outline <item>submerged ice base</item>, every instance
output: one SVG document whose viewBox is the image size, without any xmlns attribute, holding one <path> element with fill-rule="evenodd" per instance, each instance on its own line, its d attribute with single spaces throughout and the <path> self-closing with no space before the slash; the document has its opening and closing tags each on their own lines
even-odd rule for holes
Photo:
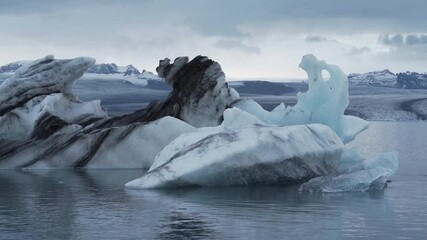
<svg viewBox="0 0 427 240">
<path fill-rule="evenodd" d="M 343 170 L 340 174 L 323 176 L 311 179 L 307 182 L 302 184 L 299 190 L 301 191 L 316 192 L 349 192 L 374 190 L 382 190 L 386 185 L 387 179 L 397 171 L 398 165 L 398 157 L 397 152 L 388 152 L 390 153 L 385 153 L 375 158 L 365 160 L 358 164 L 349 168 Z"/>
</svg>

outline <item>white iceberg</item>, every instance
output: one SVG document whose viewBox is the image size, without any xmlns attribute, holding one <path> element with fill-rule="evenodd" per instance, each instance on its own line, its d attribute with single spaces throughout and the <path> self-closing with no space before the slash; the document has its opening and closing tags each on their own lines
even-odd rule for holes
<svg viewBox="0 0 427 240">
<path fill-rule="evenodd" d="M 93 121 L 104 118 L 107 118 L 107 112 L 101 105 L 100 101 L 96 100 L 88 102 L 72 101 L 67 98 L 61 93 L 44 96 L 40 96 L 32 99 L 21 107 L 16 108 L 0 117 L 0 139 L 5 139 L 26 140 L 31 139 L 35 132 L 39 130 L 37 126 L 44 118 L 44 116 L 49 115 L 57 117 L 68 123 L 74 124 L 85 125 L 89 124 Z M 40 131 L 46 131 L 46 129 L 40 129 Z"/>
<path fill-rule="evenodd" d="M 159 153 L 151 169 L 142 177 L 125 185 L 130 188 L 147 188 L 197 186 L 220 186 L 270 184 L 285 184 L 333 173 L 337 171 L 343 145 L 340 139 L 329 127 L 319 124 L 284 127 L 254 125 L 238 128 L 227 128 L 215 133 L 208 131 L 200 131 L 193 133 L 188 133 L 177 138 Z"/>
<path fill-rule="evenodd" d="M 152 164 L 156 154 L 174 139 L 183 133 L 195 131 L 195 128 L 184 122 L 178 119 L 170 117 L 165 117 L 160 119 L 146 124 L 140 123 L 131 124 L 126 126 L 103 129 L 87 133 L 78 124 L 70 125 L 54 133 L 46 139 L 35 141 L 20 141 L 0 140 L 0 169 L 22 168 L 33 169 L 72 168 L 70 167 L 85 168 L 149 168 Z"/>
<path fill-rule="evenodd" d="M 44 58 L 28 63 L 17 70 L 12 78 L 5 80 L 0 86 L 0 92 L 2 93 L 0 96 L 0 116 L 14 109 L 23 105 L 27 102 L 35 97 L 49 94 L 57 92 L 61 92 L 66 98 L 72 101 L 79 101 L 74 93 L 72 88 L 74 81 L 81 77 L 87 69 L 95 63 L 95 59 L 87 57 L 83 57 L 66 60 L 55 60 L 53 55 L 49 55 Z"/>
</svg>

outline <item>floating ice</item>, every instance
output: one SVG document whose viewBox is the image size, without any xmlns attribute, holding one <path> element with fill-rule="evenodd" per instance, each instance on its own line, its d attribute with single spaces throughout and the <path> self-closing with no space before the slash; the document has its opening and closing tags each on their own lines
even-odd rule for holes
<svg viewBox="0 0 427 240">
<path fill-rule="evenodd" d="M 95 60 L 87 57 L 83 57 L 65 60 L 54 59 L 52 54 L 41 59 L 26 63 L 16 71 L 13 77 L 7 80 L 0 85 L 0 139 L 27 140 L 31 138 L 38 138 L 37 133 L 41 133 L 43 137 L 47 136 L 46 132 L 51 132 L 69 124 L 79 124 L 84 125 L 94 120 L 107 117 L 107 112 L 100 106 L 100 101 L 81 102 L 74 93 L 72 87 L 75 81 L 82 76 L 86 69 L 94 64 Z"/>
<path fill-rule="evenodd" d="M 201 128 L 194 132 L 183 134 L 168 145 L 159 153 L 146 175 L 125 185 L 130 188 L 151 188 L 197 186 L 214 186 L 276 184 L 290 183 L 315 178 L 301 186 L 301 191 L 364 191 L 370 189 L 382 189 L 388 177 L 394 173 L 397 168 L 397 155 L 392 153 L 375 159 L 365 160 L 355 149 L 343 151 L 343 142 L 349 142 L 368 127 L 368 123 L 360 118 L 343 115 L 348 103 L 348 85 L 346 75 L 337 67 L 318 60 L 312 55 L 306 55 L 299 66 L 307 72 L 309 81 L 309 88 L 307 92 L 298 94 L 298 103 L 293 107 L 286 107 L 283 103 L 270 112 L 266 111 L 258 104 L 251 100 L 241 100 L 234 104 L 240 111 L 234 108 L 224 111 L 224 121 L 219 127 Z M 329 80 L 323 80 L 321 70 L 327 70 L 331 76 Z"/>
<path fill-rule="evenodd" d="M 147 114 L 147 120 L 152 120 L 151 116 L 156 117 L 169 115 L 181 119 L 193 126 L 198 127 L 217 126 L 221 123 L 223 111 L 235 100 L 239 97 L 237 92 L 233 89 L 229 87 L 225 81 L 225 75 L 221 68 L 220 64 L 204 56 L 198 56 L 189 62 L 187 57 L 177 57 L 171 65 L 169 59 L 161 60 L 156 70 L 160 77 L 164 77 L 166 81 L 173 86 L 173 90 L 165 101 L 154 105 Z"/>
<path fill-rule="evenodd" d="M 233 105 L 239 108 L 228 107 L 240 96 L 225 83 L 225 76 L 218 63 L 200 55 L 190 61 L 185 57 L 177 58 L 172 65 L 168 59 L 161 61 L 157 71 L 174 89 L 165 101 L 151 104 L 147 109 L 142 109 L 131 114 L 110 118 L 101 106 L 99 101 L 81 102 L 73 92 L 72 85 L 95 61 L 91 58 L 81 58 L 58 60 L 51 56 L 26 64 L 0 86 L 0 168 L 24 168 L 28 169 L 49 168 L 150 168 L 147 174 L 127 184 L 130 188 L 150 188 L 180 186 L 205 186 L 283 184 L 313 179 L 301 186 L 301 191 L 361 191 L 384 188 L 387 178 L 397 170 L 397 154 L 390 153 L 374 159 L 366 160 L 355 150 L 343 150 L 343 142 L 349 142 L 369 125 L 357 117 L 344 116 L 344 111 L 348 104 L 348 89 L 346 75 L 336 66 L 327 64 L 311 55 L 305 55 L 300 65 L 308 74 L 309 88 L 307 92 L 298 94 L 298 103 L 293 107 L 286 107 L 283 103 L 269 113 L 252 100 L 242 100 Z M 330 80 L 323 80 L 321 70 L 329 71 Z"/>
<path fill-rule="evenodd" d="M 96 100 L 88 102 L 77 102 L 68 100 L 62 93 L 45 96 L 40 96 L 32 99 L 21 107 L 13 109 L 13 110 L 0 117 L 0 139 L 6 139 L 27 140 L 34 137 L 38 137 L 34 134 L 38 131 L 46 131 L 49 129 L 38 129 L 40 123 L 45 117 L 47 115 L 55 116 L 71 124 L 77 124 L 84 125 L 98 119 L 107 118 L 107 112 L 102 108 L 99 100 Z M 50 123 L 44 128 L 53 128 L 56 123 Z"/>
<path fill-rule="evenodd" d="M 374 158 L 366 160 L 346 170 L 340 174 L 323 176 L 312 179 L 300 186 L 300 191 L 319 192 L 336 192 L 357 191 L 380 190 L 386 186 L 386 182 L 389 177 L 395 173 L 398 167 L 398 157 L 397 152 L 389 152 Z"/>
<path fill-rule="evenodd" d="M 67 126 L 45 139 L 33 141 L 15 141 L 0 139 L 0 169 L 20 168 L 33 169 L 60 168 L 69 168 L 74 167 L 83 168 L 147 168 L 151 166 L 156 155 L 163 148 L 167 145 L 174 139 L 183 133 L 195 131 L 195 128 L 184 122 L 178 119 L 170 117 L 165 117 L 147 124 L 137 123 L 121 127 L 102 129 L 86 133 L 76 124 Z"/>
<path fill-rule="evenodd" d="M 0 168 L 65 168 L 69 167 L 84 168 L 149 168 L 158 152 L 170 142 L 183 133 L 196 130 L 189 123 L 199 126 L 216 126 L 221 122 L 224 109 L 239 95 L 228 87 L 219 64 L 205 57 L 199 56 L 188 63 L 188 58 L 178 58 L 176 65 L 162 65 L 163 72 L 168 72 L 168 67 L 175 67 L 173 73 L 166 76 L 175 89 L 165 101 L 152 104 L 149 108 L 139 110 L 131 114 L 110 118 L 101 106 L 99 101 L 81 102 L 73 92 L 73 83 L 96 61 L 91 58 L 55 59 L 50 55 L 44 58 L 25 64 L 15 72 L 14 76 L 4 82 L 0 87 Z"/>
<path fill-rule="evenodd" d="M 285 126 L 302 124 L 319 123 L 324 124 L 330 127 L 340 136 L 344 143 L 351 141 L 361 132 L 367 128 L 368 124 L 365 120 L 352 116 L 347 116 L 343 114 L 349 103 L 348 82 L 346 74 L 337 66 L 328 64 L 323 61 L 319 61 L 314 55 L 305 55 L 299 66 L 307 72 L 309 87 L 307 92 L 298 94 L 298 101 L 296 105 L 292 107 L 285 107 L 281 104 L 271 112 L 264 110 L 259 104 L 252 100 L 244 100 L 237 102 L 234 106 L 250 113 L 254 115 L 264 122 L 268 124 Z M 325 80 L 322 76 L 322 70 L 326 70 L 330 75 L 330 80 Z"/>
<path fill-rule="evenodd" d="M 182 135 L 176 139 L 160 152 L 148 173 L 142 177 L 125 185 L 130 188 L 149 188 L 170 187 L 203 186 L 253 185 L 262 184 L 285 184 L 336 172 L 337 170 L 343 144 L 338 136 L 327 126 L 317 124 L 283 127 L 278 127 L 255 125 L 237 128 L 226 128 L 214 134 L 209 131 L 199 131 Z"/>
<path fill-rule="evenodd" d="M 44 58 L 28 63 L 17 70 L 14 77 L 3 82 L 0 86 L 0 116 L 10 111 L 23 105 L 27 102 L 35 97 L 60 92 L 68 99 L 74 101 L 78 101 L 77 97 L 74 95 L 72 87 L 74 81 L 82 76 L 87 69 L 95 63 L 95 59 L 86 57 L 77 58 L 66 60 L 55 60 L 53 55 L 49 55 Z"/>
</svg>

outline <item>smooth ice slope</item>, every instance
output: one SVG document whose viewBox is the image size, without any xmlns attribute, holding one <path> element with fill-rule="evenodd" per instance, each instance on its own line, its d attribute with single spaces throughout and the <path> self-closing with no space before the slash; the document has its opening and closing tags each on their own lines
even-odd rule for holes
<svg viewBox="0 0 427 240">
<path fill-rule="evenodd" d="M 254 115 L 267 124 L 285 126 L 302 124 L 319 123 L 324 124 L 332 128 L 341 138 L 344 143 L 351 141 L 355 138 L 355 136 L 364 130 L 368 128 L 368 123 L 360 118 L 343 115 L 349 103 L 348 82 L 346 74 L 342 72 L 338 66 L 327 64 L 323 61 L 319 61 L 314 55 L 305 55 L 299 66 L 307 72 L 309 87 L 307 92 L 298 94 L 298 103 L 294 106 L 285 108 L 281 104 L 277 108 L 270 112 L 263 109 L 259 104 L 252 100 L 244 100 L 237 102 L 234 106 Z M 330 80 L 323 79 L 322 74 L 322 70 L 326 70 L 330 75 Z"/>
<path fill-rule="evenodd" d="M 226 128 L 214 134 L 209 131 L 201 131 L 186 134 L 177 138 L 171 143 L 157 156 L 154 164 L 147 174 L 140 178 L 126 184 L 128 188 L 151 188 L 197 186 L 220 186 L 270 184 L 284 184 L 333 173 L 337 171 L 343 144 L 338 136 L 327 126 L 316 124 L 285 127 L 276 127 L 257 125 L 253 125 L 237 128 Z M 205 135 L 201 140 L 200 134 Z"/>
</svg>

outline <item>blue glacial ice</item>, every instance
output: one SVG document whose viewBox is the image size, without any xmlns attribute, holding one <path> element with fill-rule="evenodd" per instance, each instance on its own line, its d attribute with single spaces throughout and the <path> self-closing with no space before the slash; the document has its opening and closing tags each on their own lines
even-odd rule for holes
<svg viewBox="0 0 427 240">
<path fill-rule="evenodd" d="M 259 104 L 252 100 L 248 99 L 237 102 L 234 106 L 254 115 L 267 124 L 285 126 L 314 123 L 320 123 L 330 127 L 340 136 L 344 143 L 350 142 L 361 132 L 368 128 L 368 122 L 357 117 L 344 115 L 344 112 L 347 107 L 349 102 L 348 83 L 347 75 L 337 66 L 328 64 L 324 61 L 319 61 L 314 55 L 305 55 L 302 60 L 299 66 L 307 73 L 309 87 L 307 92 L 298 94 L 298 101 L 296 105 L 292 107 L 286 107 L 282 104 L 270 112 L 263 109 Z M 330 75 L 330 80 L 323 79 L 322 72 L 325 69 Z"/>
</svg>

